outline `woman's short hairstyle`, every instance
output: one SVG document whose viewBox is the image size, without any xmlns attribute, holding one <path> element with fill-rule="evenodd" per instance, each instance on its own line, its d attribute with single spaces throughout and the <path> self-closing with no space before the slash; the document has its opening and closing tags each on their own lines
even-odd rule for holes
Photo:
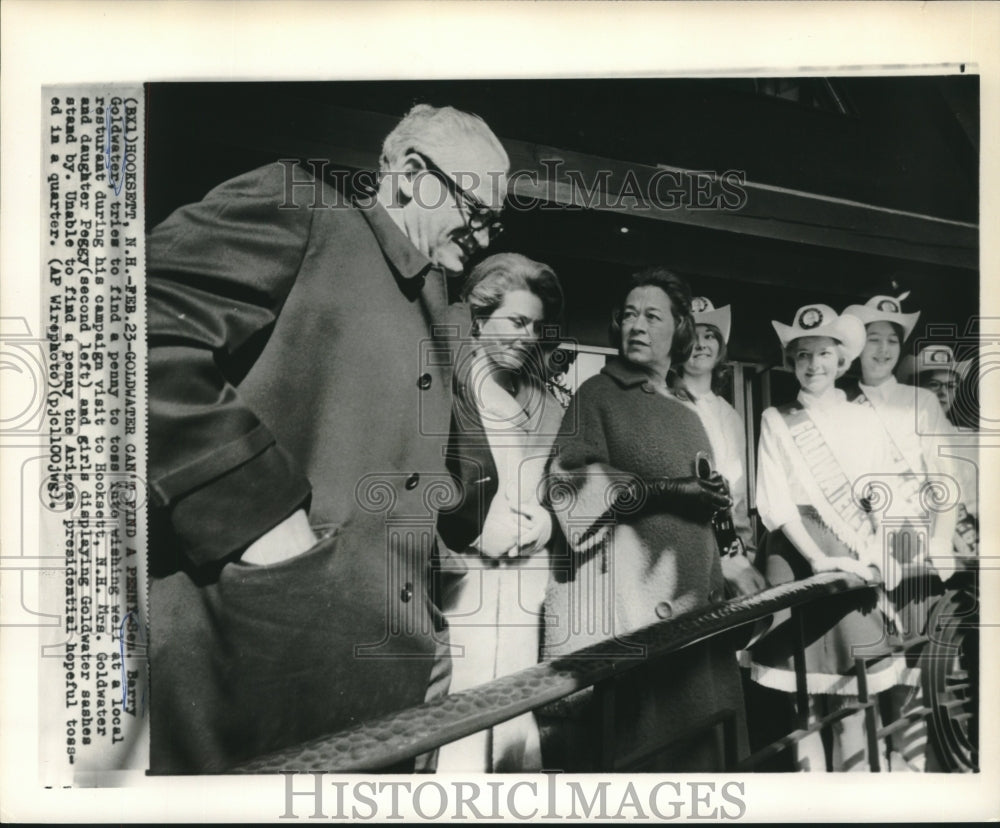
<svg viewBox="0 0 1000 828">
<path fill-rule="evenodd" d="M 384 140 L 380 160 L 380 168 L 384 172 L 407 151 L 416 150 L 424 153 L 435 161 L 454 151 L 455 146 L 480 141 L 493 148 L 504 161 L 505 167 L 509 166 L 508 156 L 503 146 L 484 120 L 478 116 L 449 106 L 435 107 L 429 104 L 416 104 L 402 119 Z"/>
<path fill-rule="evenodd" d="M 903 326 L 898 323 L 894 322 L 890 322 L 890 324 L 897 336 L 901 347 L 906 338 L 905 332 Z M 871 323 L 866 324 L 866 332 L 867 334 L 867 329 Z"/>
<path fill-rule="evenodd" d="M 656 266 L 645 269 L 632 275 L 620 297 L 613 314 L 611 330 L 612 346 L 621 348 L 621 333 L 620 316 L 628 296 L 634 289 L 650 286 L 660 288 L 670 300 L 675 329 L 670 353 L 672 365 L 678 365 L 687 361 L 691 354 L 695 338 L 695 325 L 691 309 L 691 293 L 687 281 L 665 267 Z"/>
<path fill-rule="evenodd" d="M 507 294 L 517 290 L 527 290 L 539 297 L 543 307 L 543 327 L 541 339 L 549 342 L 558 340 L 564 300 L 560 283 L 554 271 L 547 265 L 532 260 L 518 253 L 507 252 L 490 255 L 474 267 L 462 288 L 462 298 L 469 304 L 474 322 L 474 332 L 478 331 L 478 323 L 490 317 L 502 304 Z"/>
<path fill-rule="evenodd" d="M 722 394 L 727 388 L 731 372 L 731 368 L 726 363 L 728 355 L 727 346 L 721 330 L 715 325 L 707 323 L 696 323 L 696 330 L 698 326 L 705 327 L 718 344 L 718 355 L 717 360 L 712 370 L 711 389 L 715 394 Z M 671 372 L 675 374 L 677 383 L 683 384 L 685 362 L 672 367 Z"/>
<path fill-rule="evenodd" d="M 905 332 L 903 328 L 900 324 L 886 320 L 880 320 L 888 322 L 897 336 L 900 344 L 900 355 L 894 368 L 898 366 L 903 353 L 902 346 L 905 340 Z M 862 378 L 862 371 L 860 365 L 860 354 L 852 363 L 848 371 L 848 376 L 854 378 Z M 866 336 L 869 328 L 875 322 L 870 322 L 865 324 Z M 788 364 L 787 354 L 784 363 Z"/>
<path fill-rule="evenodd" d="M 795 368 L 795 356 L 797 349 L 797 344 L 798 340 L 806 337 L 798 337 L 789 341 L 784 350 L 784 366 L 794 372 Z M 848 367 L 848 363 L 846 351 L 841 343 L 834 339 L 833 344 L 838 356 L 838 365 L 839 369 L 838 376 Z"/>
</svg>

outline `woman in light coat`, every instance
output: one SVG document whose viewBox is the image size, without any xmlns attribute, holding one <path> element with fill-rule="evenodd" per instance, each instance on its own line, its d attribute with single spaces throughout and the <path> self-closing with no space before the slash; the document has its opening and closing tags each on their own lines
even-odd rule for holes
<svg viewBox="0 0 1000 828">
<path fill-rule="evenodd" d="M 462 488 L 461 503 L 440 515 L 439 532 L 452 553 L 441 573 L 441 604 L 450 628 L 451 662 L 451 692 L 458 692 L 533 665 L 538 662 L 542 603 L 549 570 L 548 548 L 553 528 L 552 516 L 540 502 L 540 484 L 563 409 L 545 386 L 546 344 L 557 334 L 563 299 L 558 279 L 550 268 L 513 252 L 488 257 L 473 269 L 462 291 L 472 313 L 472 334 L 456 365 L 455 402 L 448 465 Z M 536 771 L 542 768 L 538 731 L 533 715 L 529 713 L 441 747 L 436 770 L 469 772 Z"/>
</svg>

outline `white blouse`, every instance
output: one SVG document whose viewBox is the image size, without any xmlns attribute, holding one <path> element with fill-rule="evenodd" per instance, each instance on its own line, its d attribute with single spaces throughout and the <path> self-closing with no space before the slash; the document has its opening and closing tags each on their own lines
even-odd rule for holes
<svg viewBox="0 0 1000 828">
<path fill-rule="evenodd" d="M 699 396 L 691 395 L 697 412 L 708 435 L 713 455 L 714 467 L 727 481 L 734 501 L 732 510 L 735 528 L 748 550 L 753 551 L 755 547 L 753 533 L 748 514 L 745 462 L 746 454 L 746 435 L 743 420 L 732 406 L 726 400 L 712 392 Z"/>
<path fill-rule="evenodd" d="M 864 406 L 848 403 L 844 391 L 832 389 L 820 397 L 800 392 L 797 399 L 805 408 L 852 483 L 863 476 L 887 469 L 889 456 L 882 427 L 874 412 Z M 810 488 L 799 476 L 798 468 L 800 464 L 793 461 L 793 452 L 798 453 L 778 410 L 773 407 L 763 411 L 758 455 L 756 501 L 760 516 L 767 530 L 774 532 L 787 523 L 800 520 L 799 505 L 811 505 Z"/>
<path fill-rule="evenodd" d="M 878 408 L 884 422 L 889 428 L 895 441 L 914 470 L 919 470 L 921 456 L 929 472 L 946 471 L 951 463 L 939 454 L 938 448 L 944 444 L 943 438 L 954 433 L 954 428 L 947 420 L 935 395 L 927 389 L 901 384 L 892 376 L 877 387 L 859 383 L 860 390 Z"/>
<path fill-rule="evenodd" d="M 967 502 L 975 496 L 963 478 L 961 465 L 948 456 L 947 444 L 956 431 L 945 416 L 935 395 L 927 389 L 901 384 L 893 376 L 878 386 L 859 384 L 860 389 L 876 408 L 880 420 L 892 436 L 893 441 L 905 458 L 911 470 L 919 473 L 924 468 L 929 477 L 943 475 L 956 480 L 959 488 L 958 494 L 960 502 Z M 957 510 L 952 509 L 938 513 L 935 534 L 942 532 L 950 533 L 954 528 Z"/>
</svg>

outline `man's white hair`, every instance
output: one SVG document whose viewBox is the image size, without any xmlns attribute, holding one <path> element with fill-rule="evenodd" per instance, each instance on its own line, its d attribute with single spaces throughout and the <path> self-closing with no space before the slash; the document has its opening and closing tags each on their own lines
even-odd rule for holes
<svg viewBox="0 0 1000 828">
<path fill-rule="evenodd" d="M 380 161 L 380 170 L 385 172 L 409 150 L 416 150 L 425 154 L 436 162 L 441 158 L 453 153 L 456 146 L 478 141 L 492 148 L 503 161 L 504 173 L 509 167 L 509 158 L 501 143 L 481 117 L 450 107 L 435 107 L 428 104 L 419 104 L 414 106 L 384 140 Z"/>
</svg>

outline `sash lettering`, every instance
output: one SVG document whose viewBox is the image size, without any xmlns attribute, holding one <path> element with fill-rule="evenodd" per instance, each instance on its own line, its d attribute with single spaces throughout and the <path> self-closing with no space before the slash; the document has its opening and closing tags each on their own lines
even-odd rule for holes
<svg viewBox="0 0 1000 828">
<path fill-rule="evenodd" d="M 871 532 L 873 528 L 869 514 L 860 508 L 853 498 L 851 483 L 818 428 L 802 409 L 784 417 L 789 421 L 789 432 L 820 491 L 839 518 L 855 533 Z"/>
</svg>

